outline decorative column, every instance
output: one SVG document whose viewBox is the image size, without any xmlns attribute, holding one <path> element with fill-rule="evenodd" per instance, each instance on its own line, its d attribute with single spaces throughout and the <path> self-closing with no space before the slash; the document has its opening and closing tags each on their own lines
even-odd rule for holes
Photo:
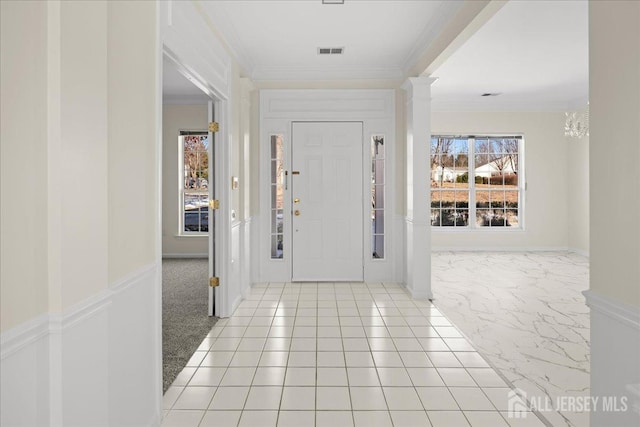
<svg viewBox="0 0 640 427">
<path fill-rule="evenodd" d="M 405 278 L 406 286 L 414 298 L 433 298 L 431 287 L 431 227 L 429 219 L 430 207 L 430 180 L 429 161 L 431 130 L 430 126 L 431 112 L 431 105 L 430 86 L 436 79 L 428 77 L 417 77 L 408 79 L 403 88 L 406 92 L 406 218 L 405 239 L 406 245 Z"/>
</svg>

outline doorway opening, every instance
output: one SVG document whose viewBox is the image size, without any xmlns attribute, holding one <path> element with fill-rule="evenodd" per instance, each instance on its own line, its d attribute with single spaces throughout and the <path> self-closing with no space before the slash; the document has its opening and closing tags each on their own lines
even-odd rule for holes
<svg viewBox="0 0 640 427">
<path fill-rule="evenodd" d="M 162 319 L 163 391 L 167 390 L 182 370 L 194 363 L 194 353 L 206 342 L 206 338 L 217 319 L 215 315 L 215 290 L 209 286 L 209 278 L 215 270 L 215 211 L 210 209 L 210 202 L 215 194 L 216 177 L 214 141 L 215 135 L 209 124 L 214 121 L 216 100 L 199 88 L 186 71 L 170 55 L 163 56 L 162 173 L 162 250 L 163 254 L 162 271 Z"/>
</svg>

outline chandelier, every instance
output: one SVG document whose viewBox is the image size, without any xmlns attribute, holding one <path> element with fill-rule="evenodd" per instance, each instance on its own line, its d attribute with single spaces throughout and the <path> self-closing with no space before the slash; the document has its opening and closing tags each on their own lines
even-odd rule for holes
<svg viewBox="0 0 640 427">
<path fill-rule="evenodd" d="M 589 106 L 588 103 L 585 112 L 565 112 L 565 136 L 579 139 L 589 135 Z"/>
</svg>

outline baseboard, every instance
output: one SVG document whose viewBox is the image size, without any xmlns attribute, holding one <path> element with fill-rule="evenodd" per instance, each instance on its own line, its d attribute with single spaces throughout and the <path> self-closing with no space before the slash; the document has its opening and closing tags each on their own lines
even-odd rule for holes
<svg viewBox="0 0 640 427">
<path fill-rule="evenodd" d="M 548 247 L 516 247 L 494 246 L 472 246 L 448 247 L 434 246 L 431 251 L 436 253 L 443 252 L 568 252 L 570 251 L 568 247 L 558 247 L 554 246 Z"/>
<path fill-rule="evenodd" d="M 114 283 L 110 287 L 59 313 L 46 313 L 0 334 L 1 351 L 0 356 L 0 385 L 1 425 L 148 425 L 149 420 L 159 420 L 161 416 L 161 346 L 158 331 L 161 326 L 161 319 L 153 302 L 159 302 L 161 290 L 156 281 L 161 264 L 152 262 Z"/>
<path fill-rule="evenodd" d="M 569 248 L 569 250 L 567 250 L 571 253 L 577 254 L 585 257 L 588 258 L 590 257 L 590 252 L 587 250 L 580 249 L 574 248 Z"/>
<path fill-rule="evenodd" d="M 410 293 L 412 298 L 418 300 L 432 300 L 433 296 L 432 292 L 422 291 L 416 291 L 414 292 L 411 288 L 407 288 L 408 292 Z"/>
<path fill-rule="evenodd" d="M 165 259 L 197 259 L 208 258 L 208 253 L 163 253 L 162 258 Z"/>
</svg>

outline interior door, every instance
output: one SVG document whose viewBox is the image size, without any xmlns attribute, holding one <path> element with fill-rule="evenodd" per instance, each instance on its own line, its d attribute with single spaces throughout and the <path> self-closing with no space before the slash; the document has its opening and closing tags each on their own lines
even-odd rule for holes
<svg viewBox="0 0 640 427">
<path fill-rule="evenodd" d="M 292 127 L 291 199 L 292 219 L 292 281 L 363 281 L 363 164 L 362 122 L 293 122 Z"/>
<path fill-rule="evenodd" d="M 209 173 L 208 188 L 210 205 L 208 219 L 208 248 L 209 278 L 217 277 L 216 272 L 216 214 L 217 210 L 212 208 L 212 203 L 216 198 L 216 182 L 215 177 L 216 173 L 215 164 L 216 147 L 215 140 L 215 134 L 209 125 L 208 139 L 209 143 L 208 148 L 208 169 Z M 208 286 L 208 312 L 209 316 L 217 315 L 218 311 L 215 306 L 216 300 L 220 301 L 217 294 L 219 292 L 218 287 Z M 214 105 L 214 101 L 208 101 L 208 118 L 210 123 L 215 122 Z"/>
</svg>

